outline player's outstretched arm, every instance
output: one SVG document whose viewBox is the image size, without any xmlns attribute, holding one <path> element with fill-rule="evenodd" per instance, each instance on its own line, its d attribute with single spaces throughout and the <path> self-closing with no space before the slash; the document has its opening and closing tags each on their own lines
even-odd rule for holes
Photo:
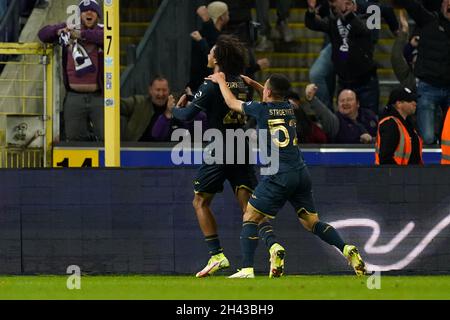
<svg viewBox="0 0 450 320">
<path fill-rule="evenodd" d="M 241 113 L 242 113 L 242 105 L 244 102 L 240 100 L 236 99 L 236 98 L 228 87 L 228 86 L 225 80 L 225 76 L 224 73 L 220 72 L 221 73 L 215 73 L 209 76 L 207 79 L 219 84 L 221 92 L 224 98 L 225 102 L 231 110 Z"/>
<path fill-rule="evenodd" d="M 263 86 L 258 82 L 254 80 L 247 76 L 243 75 L 241 75 L 241 78 L 250 86 L 257 91 L 260 97 L 261 97 L 262 99 L 263 95 L 264 86 Z"/>
</svg>

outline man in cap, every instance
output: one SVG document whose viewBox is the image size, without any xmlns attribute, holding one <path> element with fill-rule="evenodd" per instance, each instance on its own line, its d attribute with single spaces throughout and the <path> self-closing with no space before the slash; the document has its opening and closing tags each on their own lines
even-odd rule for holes
<svg viewBox="0 0 450 320">
<path fill-rule="evenodd" d="M 390 94 L 388 105 L 385 110 L 384 116 L 379 123 L 378 129 L 376 146 L 375 161 L 376 165 L 385 164 L 409 165 L 412 164 L 423 164 L 422 153 L 422 139 L 418 134 L 411 116 L 415 114 L 416 108 L 417 95 L 410 89 L 406 87 L 396 87 Z"/>
<path fill-rule="evenodd" d="M 98 22 L 101 17 L 102 9 L 96 0 L 84 0 L 79 3 L 81 25 L 70 25 L 63 23 L 43 27 L 38 34 L 41 41 L 47 43 L 61 43 L 62 49 L 63 80 L 67 92 L 64 104 L 64 120 L 66 140 L 71 141 L 82 141 L 103 140 L 104 134 L 104 109 L 103 86 L 103 44 L 104 34 L 103 27 Z"/>
</svg>

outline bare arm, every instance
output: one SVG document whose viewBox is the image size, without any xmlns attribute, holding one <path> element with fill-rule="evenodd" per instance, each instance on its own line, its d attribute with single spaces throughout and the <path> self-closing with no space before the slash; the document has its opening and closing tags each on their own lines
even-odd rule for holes
<svg viewBox="0 0 450 320">
<path fill-rule="evenodd" d="M 254 89 L 255 89 L 261 98 L 263 97 L 263 94 L 264 86 L 263 86 L 258 82 L 254 80 L 249 77 L 242 75 L 241 76 L 245 82 L 249 85 Z"/>
</svg>

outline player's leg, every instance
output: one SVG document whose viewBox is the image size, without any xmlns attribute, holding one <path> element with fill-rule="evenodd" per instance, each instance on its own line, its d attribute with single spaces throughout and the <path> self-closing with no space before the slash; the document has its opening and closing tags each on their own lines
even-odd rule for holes
<svg viewBox="0 0 450 320">
<path fill-rule="evenodd" d="M 357 275 L 364 275 L 366 272 L 365 264 L 360 255 L 358 250 L 355 245 L 346 244 L 336 229 L 330 225 L 325 222 L 320 221 L 317 214 L 312 214 L 304 209 L 297 213 L 303 226 L 309 231 L 313 233 L 321 239 L 329 244 L 334 246 L 338 248 L 347 259 Z"/>
<path fill-rule="evenodd" d="M 229 267 L 229 262 L 223 253 L 223 251 L 218 234 L 217 225 L 214 215 L 210 207 L 211 203 L 216 192 L 221 192 L 223 187 L 224 177 L 223 171 L 221 166 L 213 165 L 205 165 L 200 168 L 194 183 L 195 196 L 194 197 L 193 204 L 199 224 L 205 239 L 211 257 L 205 267 L 195 275 L 198 277 L 205 277 L 211 275 L 217 271 Z"/>
<path fill-rule="evenodd" d="M 241 233 L 241 249 L 243 255 L 242 270 L 232 276 L 232 278 L 249 277 L 253 277 L 253 269 L 254 253 L 258 244 L 258 226 L 265 225 L 266 227 L 262 232 L 271 231 L 262 236 L 268 241 L 272 239 L 273 243 L 269 250 L 271 254 L 271 265 L 270 276 L 278 277 L 282 275 L 284 264 L 284 248 L 276 242 L 275 236 L 268 222 L 268 218 L 274 218 L 279 209 L 284 205 L 286 198 L 283 186 L 273 183 L 273 177 L 264 177 L 259 184 L 249 200 L 243 219 L 243 225 Z M 276 260 L 276 266 L 274 257 L 279 255 L 282 257 Z"/>
<path fill-rule="evenodd" d="M 347 245 L 334 227 L 320 220 L 315 208 L 312 190 L 312 185 L 310 175 L 308 170 L 306 167 L 299 173 L 301 183 L 296 191 L 289 200 L 296 210 L 299 219 L 304 228 L 317 236 L 325 242 L 338 248 L 349 261 L 354 269 L 357 275 L 365 274 L 365 266 L 360 256 L 356 247 L 351 245 Z"/>
<path fill-rule="evenodd" d="M 237 165 L 235 166 L 230 166 L 227 176 L 230 182 L 231 186 L 234 190 L 240 207 L 245 215 L 247 204 L 256 186 L 257 181 L 253 165 Z M 258 233 L 259 237 L 266 246 L 269 251 L 271 258 L 271 261 L 276 261 L 272 257 L 276 257 L 278 253 L 285 250 L 278 241 L 274 232 L 274 230 L 268 218 L 264 217 L 259 223 L 258 228 Z M 280 270 L 280 265 L 285 261 L 277 259 L 276 265 L 272 265 L 271 269 Z M 276 272 L 275 277 L 280 276 Z M 272 277 L 272 272 L 270 274 Z"/>
<path fill-rule="evenodd" d="M 264 219 L 264 216 L 257 211 L 251 204 L 248 204 L 245 212 L 243 218 L 243 222 L 240 239 L 241 245 L 241 250 L 243 257 L 242 264 L 242 268 L 236 273 L 230 276 L 229 278 L 254 278 L 254 257 L 255 253 L 258 243 L 258 225 L 260 221 Z"/>
<path fill-rule="evenodd" d="M 279 244 L 270 221 L 266 216 L 260 222 L 258 226 L 258 231 L 259 237 L 269 250 L 274 244 Z M 244 213 L 245 213 L 247 205 L 252 193 L 246 188 L 239 188 L 236 193 L 236 195 L 239 205 Z"/>
</svg>

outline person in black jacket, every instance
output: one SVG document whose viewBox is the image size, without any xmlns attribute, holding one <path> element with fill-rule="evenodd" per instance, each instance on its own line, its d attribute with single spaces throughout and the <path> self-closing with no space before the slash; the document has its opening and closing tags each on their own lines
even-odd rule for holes
<svg viewBox="0 0 450 320">
<path fill-rule="evenodd" d="M 377 160 L 377 164 L 401 164 L 405 165 L 414 164 L 423 164 L 422 157 L 422 144 L 421 139 L 417 133 L 413 116 L 415 112 L 417 96 L 412 89 L 400 86 L 395 88 L 390 94 L 389 101 L 379 125 L 377 139 L 378 155 Z M 405 128 L 410 138 L 400 139 L 404 128 Z M 402 151 L 406 150 L 408 143 L 411 143 L 411 154 Z M 395 161 L 395 157 L 399 158 L 403 158 L 403 162 L 399 160 Z M 396 150 L 401 150 L 397 155 Z M 398 125 L 398 120 L 402 124 Z"/>
<path fill-rule="evenodd" d="M 362 105 L 371 109 L 374 113 L 378 114 L 379 92 L 379 88 L 376 63 L 373 58 L 374 47 L 371 35 L 371 30 L 368 29 L 366 22 L 358 17 L 356 13 L 356 0 L 337 0 L 334 8 L 336 15 L 323 18 L 320 18 L 315 11 L 317 0 L 308 0 L 308 9 L 305 16 L 305 23 L 306 27 L 312 30 L 325 32 L 329 35 L 332 46 L 332 59 L 338 79 L 339 92 L 346 88 L 355 91 Z"/>
<path fill-rule="evenodd" d="M 191 92 L 196 92 L 199 86 L 204 82 L 204 78 L 208 76 L 211 72 L 207 66 L 208 55 L 211 48 L 215 45 L 217 38 L 221 35 L 223 30 L 229 22 L 230 18 L 228 7 L 225 2 L 216 1 L 206 6 L 201 6 L 197 9 L 197 13 L 202 21 L 201 29 L 191 33 L 192 45 L 190 80 L 187 86 Z"/>
<path fill-rule="evenodd" d="M 450 104 L 450 0 L 442 0 L 440 12 L 429 12 L 418 0 L 394 0 L 394 4 L 404 7 L 420 29 L 419 33 L 420 39 L 418 49 L 418 55 L 414 70 L 415 76 L 419 79 L 418 86 L 418 90 L 417 117 L 419 132 L 423 139 L 425 144 L 434 144 L 439 138 L 442 125 L 443 113 Z"/>
</svg>

